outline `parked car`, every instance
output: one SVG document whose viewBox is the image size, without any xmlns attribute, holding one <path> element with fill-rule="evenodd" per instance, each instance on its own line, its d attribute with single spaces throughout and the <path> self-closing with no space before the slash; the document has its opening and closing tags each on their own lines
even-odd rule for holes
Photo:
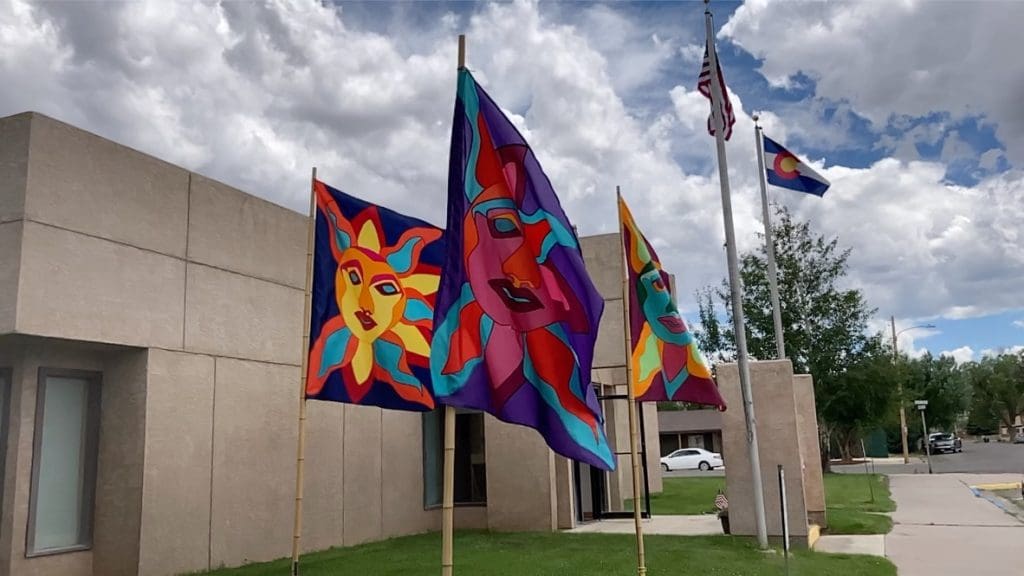
<svg viewBox="0 0 1024 576">
<path fill-rule="evenodd" d="M 1024 444 L 1024 431 L 1020 432 L 1018 432 L 1014 438 L 1013 442 L 1016 444 Z"/>
<path fill-rule="evenodd" d="M 929 448 L 932 453 L 939 453 L 950 452 L 948 453 L 962 452 L 962 442 L 960 438 L 948 433 L 934 433 L 929 436 Z"/>
<path fill-rule="evenodd" d="M 660 459 L 661 466 L 664 471 L 697 469 L 705 471 L 714 469 L 724 467 L 724 463 L 720 454 L 711 452 L 700 448 L 686 448 L 677 450 L 666 456 Z"/>
</svg>

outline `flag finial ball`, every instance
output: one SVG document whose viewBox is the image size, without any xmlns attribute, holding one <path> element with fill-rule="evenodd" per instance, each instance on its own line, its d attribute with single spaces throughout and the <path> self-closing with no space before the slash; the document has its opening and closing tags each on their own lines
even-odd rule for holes
<svg viewBox="0 0 1024 576">
<path fill-rule="evenodd" d="M 754 122 L 758 122 L 759 118 L 759 116 L 758 114 L 754 114 L 752 115 L 752 119 Z"/>
</svg>

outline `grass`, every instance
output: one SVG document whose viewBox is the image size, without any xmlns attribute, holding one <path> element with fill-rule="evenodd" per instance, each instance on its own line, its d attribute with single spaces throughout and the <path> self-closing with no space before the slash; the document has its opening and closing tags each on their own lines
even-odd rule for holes
<svg viewBox="0 0 1024 576">
<path fill-rule="evenodd" d="M 725 477 L 713 477 L 663 478 L 663 493 L 651 495 L 651 510 L 656 515 L 696 515 L 716 512 L 714 505 L 714 500 L 719 490 L 725 491 Z M 632 510 L 632 498 L 625 502 L 626 510 Z"/>
<path fill-rule="evenodd" d="M 492 533 L 468 532 L 457 534 L 455 540 L 455 570 L 457 574 L 476 576 L 563 576 L 567 575 L 630 576 L 636 573 L 634 541 L 631 535 L 542 533 Z M 753 540 L 724 536 L 692 537 L 647 536 L 645 540 L 649 576 L 781 576 L 785 573 L 782 555 L 759 552 Z M 440 535 L 434 533 L 396 539 L 349 548 L 338 548 L 304 556 L 301 565 L 302 576 L 323 576 L 345 574 L 384 576 L 437 576 L 440 562 Z M 797 552 L 791 559 L 791 575 L 799 576 L 896 576 L 896 568 L 884 558 Z M 211 571 L 208 576 L 278 576 L 289 573 L 289 560 Z"/>
<path fill-rule="evenodd" d="M 824 477 L 829 534 L 886 534 L 892 529 L 892 519 L 883 513 L 895 510 L 895 504 L 891 498 L 887 478 L 881 475 L 849 474 L 829 474 Z M 692 515 L 716 512 L 713 502 L 718 490 L 725 488 L 725 477 L 687 477 L 683 478 L 664 478 L 664 491 L 660 494 L 651 494 L 651 507 L 654 515 Z M 626 501 L 626 510 L 632 510 L 632 501 Z"/>
<path fill-rule="evenodd" d="M 881 513 L 894 511 L 896 507 L 891 497 L 887 477 L 881 475 L 853 474 L 827 474 L 825 478 L 826 505 L 828 522 L 827 534 L 886 534 L 892 529 L 892 521 L 890 517 Z"/>
</svg>

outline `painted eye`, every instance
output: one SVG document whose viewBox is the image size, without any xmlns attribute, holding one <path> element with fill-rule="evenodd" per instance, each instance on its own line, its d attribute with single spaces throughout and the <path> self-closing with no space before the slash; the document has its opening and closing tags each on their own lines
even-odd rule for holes
<svg viewBox="0 0 1024 576">
<path fill-rule="evenodd" d="M 499 216 L 489 220 L 489 225 L 492 235 L 497 238 L 505 238 L 521 236 L 519 225 L 513 217 L 507 216 Z"/>
<path fill-rule="evenodd" d="M 362 281 L 357 271 L 353 270 L 348 270 L 348 276 L 350 281 L 352 285 L 361 285 Z"/>
<path fill-rule="evenodd" d="M 665 286 L 663 280 L 659 278 L 660 279 L 656 279 L 653 283 L 653 286 L 659 291 L 663 291 L 665 290 Z"/>
<path fill-rule="evenodd" d="M 385 282 L 377 285 L 375 287 L 379 293 L 386 296 L 390 296 L 399 294 L 399 290 L 397 286 L 393 283 L 389 282 Z"/>
</svg>

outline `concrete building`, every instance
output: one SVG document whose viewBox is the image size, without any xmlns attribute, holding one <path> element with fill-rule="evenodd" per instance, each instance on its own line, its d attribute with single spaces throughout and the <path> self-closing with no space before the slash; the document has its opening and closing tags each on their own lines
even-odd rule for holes
<svg viewBox="0 0 1024 576">
<path fill-rule="evenodd" d="M 0 576 L 160 576 L 284 557 L 291 552 L 306 226 L 305 216 L 39 114 L 27 113 L 0 119 L 0 452 Z M 303 546 L 312 551 L 440 528 L 440 417 L 321 402 L 309 402 Z M 506 425 L 476 412 L 458 415 L 456 526 L 497 530 L 554 530 L 619 510 L 630 489 L 628 456 L 620 456 L 618 473 L 600 474 L 553 454 L 533 430 Z M 598 345 L 595 378 L 603 397 L 624 394 L 622 311 L 618 236 L 583 239 L 588 266 L 607 302 Z M 617 453 L 629 450 L 624 400 L 604 399 L 609 436 Z M 660 491 L 656 417 L 653 404 L 645 411 L 651 489 Z"/>
<path fill-rule="evenodd" d="M 684 448 L 702 448 L 712 452 L 721 453 L 723 448 L 722 439 L 722 413 L 715 409 L 702 409 L 700 410 L 671 410 L 658 412 L 659 439 L 661 455 L 666 456 L 676 450 Z"/>
</svg>

